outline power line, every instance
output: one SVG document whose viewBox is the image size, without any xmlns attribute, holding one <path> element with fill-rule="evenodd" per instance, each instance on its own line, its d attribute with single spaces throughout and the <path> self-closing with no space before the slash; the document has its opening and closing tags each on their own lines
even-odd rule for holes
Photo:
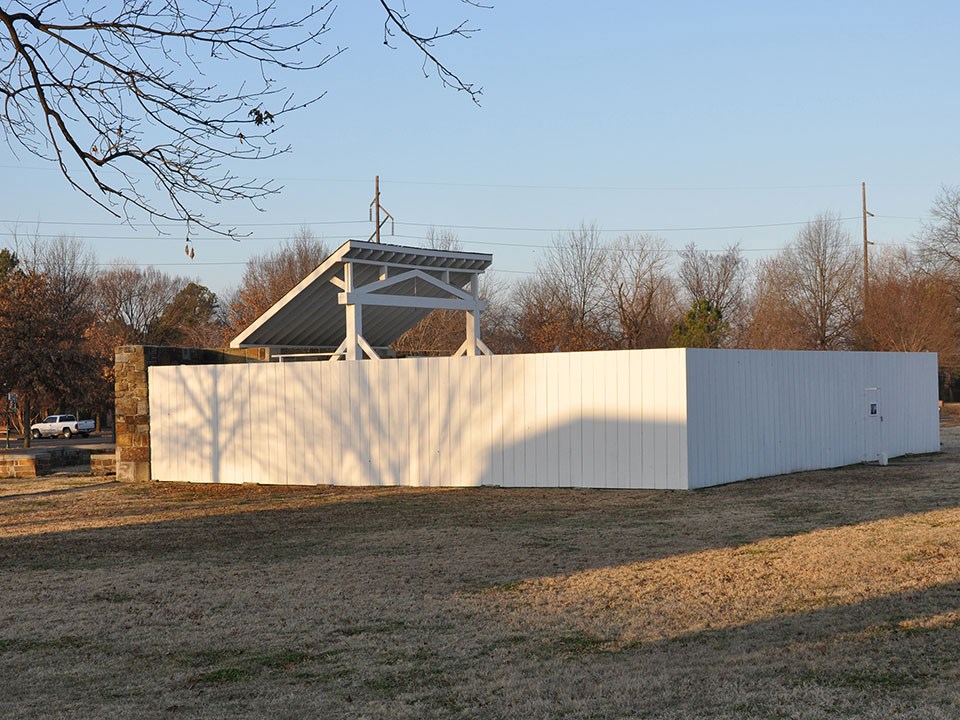
<svg viewBox="0 0 960 720">
<path fill-rule="evenodd" d="M 99 240 L 133 242 L 141 241 L 154 243 L 158 240 L 163 241 L 182 242 L 184 238 L 173 236 L 128 236 L 106 235 L 79 235 L 70 233 L 69 237 L 81 240 Z M 246 241 L 285 241 L 294 239 L 288 236 L 252 236 L 242 239 Z M 228 238 L 221 236 L 211 236 L 207 237 L 191 238 L 191 242 L 197 243 L 218 242 L 236 242 Z M 38 234 L 32 233 L 26 237 L 30 240 L 36 239 L 49 240 L 60 238 L 63 234 Z M 355 239 L 356 235 L 323 235 L 316 239 L 321 240 L 344 240 Z M 0 230 L 0 235 L 14 238 L 18 236 L 16 232 Z"/>
<path fill-rule="evenodd" d="M 556 246 L 550 243 L 505 242 L 485 239 L 481 240 L 474 240 L 458 238 L 458 242 L 465 245 L 520 248 L 529 249 L 550 249 Z M 77 240 L 106 240 L 130 242 L 141 240 L 153 241 L 157 238 L 113 236 L 74 235 Z M 222 263 L 208 262 L 185 262 L 183 263 L 143 263 L 142 266 L 153 265 L 182 265 L 186 266 L 201 265 L 224 265 L 245 264 L 241 262 L 226 262 Z M 740 251 L 745 253 L 764 252 L 775 252 L 782 250 L 784 246 L 759 248 L 739 247 Z M 425 242 L 429 239 L 422 235 L 415 235 L 398 233 L 387 237 L 408 240 L 416 240 Z M 357 238 L 351 235 L 325 236 L 317 239 L 321 241 L 330 240 L 348 240 Z M 227 240 L 223 237 L 216 236 L 207 238 L 195 238 L 194 242 L 221 242 Z M 281 241 L 291 239 L 286 237 L 259 237 L 254 239 L 260 241 Z M 40 235 L 30 237 L 38 237 L 42 239 L 56 239 L 58 235 Z M 0 230 L 0 235 L 14 236 L 14 233 L 6 233 Z M 626 231 L 606 231 L 610 232 L 628 232 Z M 895 243 L 875 243 L 879 244 L 897 244 Z"/>
<path fill-rule="evenodd" d="M 134 267 L 138 268 L 143 267 L 185 267 L 208 266 L 242 266 L 248 263 L 245 261 L 194 261 L 159 263 L 145 263 L 129 262 L 121 260 L 110 262 L 98 262 L 92 263 L 95 267 L 108 268 L 117 268 L 121 269 Z"/>
<path fill-rule="evenodd" d="M 52 220 L 22 220 L 0 219 L 0 223 L 30 225 L 64 225 L 87 226 L 102 226 L 111 227 L 119 225 L 136 228 L 182 228 L 185 223 L 131 223 L 112 221 L 74 221 Z M 276 222 L 246 223 L 238 224 L 237 227 L 294 227 L 320 225 L 369 224 L 370 220 L 364 219 L 356 220 L 319 221 L 303 222 Z"/>
<path fill-rule="evenodd" d="M 676 191 L 680 192 L 699 191 L 769 191 L 792 190 L 833 189 L 847 189 L 855 186 L 855 184 L 800 185 L 755 185 L 733 186 L 660 186 L 584 185 L 503 184 L 491 183 L 473 183 L 384 179 L 385 184 L 498 189 L 525 190 L 598 191 Z M 280 180 L 312 180 L 309 178 L 276 178 Z"/>
<path fill-rule="evenodd" d="M 713 231 L 759 229 L 808 225 L 810 220 L 768 223 L 706 226 L 696 226 L 596 229 L 601 233 L 656 233 Z M 482 225 L 465 225 L 431 222 L 397 222 L 395 225 L 427 228 L 432 227 L 459 230 L 468 230 L 514 232 L 546 232 L 553 233 L 576 232 L 579 227 L 538 227 Z M 360 223 L 369 224 L 367 220 L 361 221 L 325 221 L 289 223 L 249 223 L 237 224 L 237 228 L 252 227 L 272 227 L 356 224 Z M 43 220 L 30 223 L 35 224 L 86 226 L 110 226 L 112 223 L 56 221 Z M 222 237 L 194 237 L 193 241 L 230 240 Z M 130 227 L 175 227 L 169 224 L 158 225 L 142 224 L 135 224 Z M 841 221 L 859 220 L 859 215 L 837 218 Z M 92 238 L 113 239 L 117 236 L 88 236 Z M 157 239 L 153 237 L 145 238 L 130 238 L 118 237 L 115 239 Z M 0 223 L 16 223 L 17 221 L 0 219 Z M 244 239 L 290 239 L 288 238 L 258 238 L 253 237 Z M 16 235 L 14 231 L 0 232 L 11 236 Z"/>
<path fill-rule="evenodd" d="M 499 183 L 455 182 L 384 178 L 384 184 L 420 186 L 520 190 L 599 191 L 621 191 L 634 192 L 667 191 L 683 192 L 698 191 L 776 191 L 832 189 L 847 189 L 857 186 L 853 183 L 782 185 L 715 185 L 711 186 L 685 185 L 562 185 L 527 183 Z M 271 180 L 281 182 L 307 182 L 349 184 L 366 184 L 369 180 L 302 176 L 271 176 Z M 0 168 L 20 170 L 60 172 L 56 166 L 36 166 L 0 164 Z M 134 173 L 140 177 L 148 177 L 143 173 Z"/>
<path fill-rule="evenodd" d="M 810 220 L 773 223 L 713 226 L 661 227 L 614 229 L 596 229 L 601 233 L 643 233 L 711 231 L 753 229 L 808 225 Z M 455 225 L 440 223 L 423 223 L 399 222 L 398 225 L 405 225 L 419 227 L 436 227 L 466 230 L 500 231 L 521 232 L 550 232 L 555 233 L 574 232 L 580 229 L 571 227 L 563 228 L 512 227 L 465 225 Z M 841 221 L 858 220 L 858 216 L 837 218 Z"/>
</svg>

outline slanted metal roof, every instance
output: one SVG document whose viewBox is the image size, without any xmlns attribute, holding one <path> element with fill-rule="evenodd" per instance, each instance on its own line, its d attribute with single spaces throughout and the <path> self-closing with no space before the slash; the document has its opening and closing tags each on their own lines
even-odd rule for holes
<svg viewBox="0 0 960 720">
<path fill-rule="evenodd" d="M 428 249 L 351 240 L 338 247 L 326 260 L 248 327 L 231 341 L 230 347 L 278 347 L 337 348 L 346 336 L 346 307 L 339 302 L 346 263 L 353 264 L 354 284 L 357 288 L 379 281 L 387 272 L 391 277 L 404 270 L 419 270 L 461 289 L 468 288 L 473 277 L 487 269 L 493 261 L 491 254 Z M 386 347 L 431 312 L 432 308 L 377 306 L 364 306 L 363 319 L 363 336 L 374 347 Z M 445 299 L 450 297 L 435 285 L 415 277 L 390 286 L 390 294 Z"/>
</svg>

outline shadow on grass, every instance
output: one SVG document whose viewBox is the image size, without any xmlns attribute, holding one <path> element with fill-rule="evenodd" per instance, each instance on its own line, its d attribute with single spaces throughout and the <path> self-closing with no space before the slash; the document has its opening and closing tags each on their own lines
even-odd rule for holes
<svg viewBox="0 0 960 720">
<path fill-rule="evenodd" d="M 484 584 L 506 583 L 525 578 L 640 562 L 714 548 L 735 547 L 774 537 L 782 537 L 957 506 L 960 483 L 953 454 L 915 458 L 907 465 L 882 467 L 865 465 L 756 480 L 692 492 L 543 489 L 350 489 L 185 485 L 101 486 L 98 492 L 66 497 L 33 497 L 3 504 L 0 518 L 9 535 L 0 539 L 0 569 L 108 567 L 204 558 L 222 563 L 285 562 L 316 555 L 351 557 L 417 555 L 451 559 L 452 589 L 464 589 L 457 582 Z M 485 571 L 467 580 L 455 565 L 475 559 Z M 58 518 L 80 525 L 102 526 L 60 531 Z M 142 518 L 160 513 L 173 517 L 143 522 Z"/>
<path fill-rule="evenodd" d="M 864 466 L 775 478 L 691 492 L 561 490 L 349 490 L 189 486 L 118 486 L 75 495 L 27 499 L 2 505 L 0 521 L 14 536 L 0 539 L 0 570 L 17 579 L 0 590 L 0 605 L 7 608 L 0 644 L 0 664 L 8 673 L 8 706 L 41 708 L 53 701 L 73 703 L 89 716 L 124 716 L 138 702 L 148 718 L 157 696 L 198 716 L 204 703 L 237 702 L 250 717 L 268 715 L 296 694 L 305 716 L 432 717 L 775 717 L 792 707 L 795 716 L 908 717 L 956 716 L 952 678 L 957 677 L 960 582 L 947 582 L 916 591 L 874 594 L 841 606 L 825 592 L 765 619 L 646 641 L 625 640 L 604 616 L 587 621 L 561 604 L 508 614 L 484 605 L 492 589 L 513 594 L 523 581 L 662 559 L 891 518 L 919 515 L 958 506 L 960 480 L 952 455 L 912 459 L 909 466 Z M 92 524 L 126 523 L 62 531 L 58 519 L 72 515 Z M 16 674 L 26 667 L 48 674 L 50 686 Z M 925 554 L 898 559 L 916 566 L 918 578 L 925 572 Z M 749 545 L 742 552 L 763 559 L 769 548 Z M 189 517 L 144 521 L 160 511 Z M 275 501 L 296 507 L 263 507 Z"/>
</svg>

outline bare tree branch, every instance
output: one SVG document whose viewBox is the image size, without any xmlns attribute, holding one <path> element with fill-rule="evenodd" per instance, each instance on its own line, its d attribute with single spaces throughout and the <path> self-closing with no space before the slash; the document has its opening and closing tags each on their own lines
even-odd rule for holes
<svg viewBox="0 0 960 720">
<path fill-rule="evenodd" d="M 387 16 L 384 22 L 384 44 L 390 47 L 394 47 L 391 41 L 399 34 L 405 37 L 417 47 L 424 57 L 422 69 L 425 77 L 429 77 L 428 67 L 433 66 L 443 86 L 467 93 L 475 104 L 479 105 L 482 88 L 475 88 L 472 83 L 466 83 L 434 54 L 433 49 L 436 41 L 447 38 L 456 37 L 468 39 L 480 29 L 468 27 L 469 20 L 465 20 L 449 30 L 442 31 L 438 28 L 426 34 L 419 34 L 411 29 L 409 22 L 410 14 L 396 10 L 387 0 L 379 0 Z M 488 9 L 493 6 L 483 5 L 473 0 L 460 0 L 465 4 L 475 7 Z"/>
<path fill-rule="evenodd" d="M 794 241 L 776 255 L 760 262 L 750 343 L 753 347 L 787 349 L 832 350 L 851 348 L 854 344 L 854 334 L 860 319 L 862 303 L 859 270 L 862 260 L 859 249 L 844 229 L 839 216 L 826 213 L 820 215 L 805 226 Z"/>
<path fill-rule="evenodd" d="M 320 49 L 336 9 L 331 0 L 297 13 L 275 0 L 239 4 L 218 0 L 124 0 L 93 6 L 79 0 L 17 0 L 0 6 L 0 127 L 9 146 L 55 162 L 71 186 L 117 217 L 129 219 L 139 210 L 153 220 L 185 221 L 188 239 L 194 226 L 233 236 L 234 231 L 209 221 L 194 207 L 241 199 L 253 202 L 282 189 L 276 183 L 241 178 L 231 167 L 238 161 L 266 159 L 288 152 L 290 148 L 275 141 L 283 116 L 317 102 L 324 93 L 297 99 L 276 79 L 284 74 L 321 69 L 346 48 Z M 467 91 L 475 101 L 479 91 L 462 82 L 433 54 L 434 41 L 452 37 L 468 38 L 474 31 L 462 23 L 450 30 L 422 36 L 409 30 L 408 16 L 382 0 L 386 33 L 395 30 L 424 53 L 425 63 L 435 65 L 445 85 Z"/>
</svg>

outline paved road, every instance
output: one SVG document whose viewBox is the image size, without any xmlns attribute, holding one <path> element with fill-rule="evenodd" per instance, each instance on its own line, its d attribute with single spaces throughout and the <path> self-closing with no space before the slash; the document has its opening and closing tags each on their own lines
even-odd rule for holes
<svg viewBox="0 0 960 720">
<path fill-rule="evenodd" d="M 109 431 L 94 433 L 88 438 L 74 437 L 68 440 L 61 437 L 36 439 L 31 441 L 31 449 L 42 449 L 46 447 L 72 447 L 83 448 L 98 451 L 108 451 L 114 446 L 113 434 Z M 22 448 L 22 441 L 19 436 L 11 434 L 10 439 L 10 449 L 17 449 Z M 0 434 L 0 450 L 7 447 L 5 434 Z"/>
</svg>

